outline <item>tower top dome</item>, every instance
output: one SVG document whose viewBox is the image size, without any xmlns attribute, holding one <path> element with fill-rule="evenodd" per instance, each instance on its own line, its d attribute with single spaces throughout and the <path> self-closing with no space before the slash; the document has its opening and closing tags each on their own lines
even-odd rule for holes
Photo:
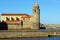
<svg viewBox="0 0 60 40">
<path fill-rule="evenodd" d="M 38 3 L 35 3 L 34 6 L 35 8 L 39 8 L 39 7 Z"/>
</svg>

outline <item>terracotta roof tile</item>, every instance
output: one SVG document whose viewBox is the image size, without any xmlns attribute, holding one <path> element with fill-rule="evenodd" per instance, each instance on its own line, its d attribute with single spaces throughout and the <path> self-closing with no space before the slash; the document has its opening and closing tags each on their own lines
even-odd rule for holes
<svg viewBox="0 0 60 40">
<path fill-rule="evenodd" d="M 30 16 L 27 14 L 2 14 L 2 16 Z"/>
<path fill-rule="evenodd" d="M 30 18 L 31 16 L 27 14 L 2 14 L 2 16 L 21 16 L 23 18 Z"/>
</svg>

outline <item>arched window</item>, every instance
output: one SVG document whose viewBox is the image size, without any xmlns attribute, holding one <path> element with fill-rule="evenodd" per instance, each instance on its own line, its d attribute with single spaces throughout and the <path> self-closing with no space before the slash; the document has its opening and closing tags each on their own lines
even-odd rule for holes
<svg viewBox="0 0 60 40">
<path fill-rule="evenodd" d="M 23 28 L 23 21 L 21 21 L 21 25 Z"/>
<path fill-rule="evenodd" d="M 19 20 L 18 16 L 17 18 L 16 16 L 16 20 Z"/>
<path fill-rule="evenodd" d="M 6 20 L 9 20 L 8 16 L 7 18 L 6 16 Z"/>
<path fill-rule="evenodd" d="M 3 19 L 2 22 L 5 22 Z"/>
<path fill-rule="evenodd" d="M 36 12 L 36 10 L 33 11 Z"/>
<path fill-rule="evenodd" d="M 11 17 L 11 20 L 14 21 L 14 19 L 15 18 Z"/>
</svg>

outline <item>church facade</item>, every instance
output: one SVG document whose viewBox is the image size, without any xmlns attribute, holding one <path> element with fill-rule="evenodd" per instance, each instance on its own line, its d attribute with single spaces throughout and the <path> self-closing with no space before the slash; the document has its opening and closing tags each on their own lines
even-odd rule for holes
<svg viewBox="0 0 60 40">
<path fill-rule="evenodd" d="M 21 29 L 25 28 L 34 29 L 39 29 L 40 25 L 40 11 L 38 3 L 35 3 L 33 7 L 33 15 L 31 16 L 25 13 L 23 14 L 24 13 L 17 14 L 19 13 L 12 14 L 14 13 L 2 13 L 1 17 L 2 15 L 2 21 L 6 22 L 8 25 L 8 29 Z"/>
</svg>

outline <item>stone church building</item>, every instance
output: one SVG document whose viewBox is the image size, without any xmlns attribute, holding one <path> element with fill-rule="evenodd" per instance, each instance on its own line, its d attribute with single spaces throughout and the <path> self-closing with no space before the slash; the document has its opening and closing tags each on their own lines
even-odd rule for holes
<svg viewBox="0 0 60 40">
<path fill-rule="evenodd" d="M 25 28 L 34 29 L 39 29 L 40 25 L 40 11 L 38 3 L 35 3 L 33 7 L 33 15 L 31 16 L 25 13 L 24 14 L 22 13 L 18 14 L 20 13 L 14 13 L 16 14 L 10 13 L 3 13 L 1 14 L 2 18 L 2 21 L 5 21 L 8 25 L 8 29 L 21 29 Z"/>
</svg>

